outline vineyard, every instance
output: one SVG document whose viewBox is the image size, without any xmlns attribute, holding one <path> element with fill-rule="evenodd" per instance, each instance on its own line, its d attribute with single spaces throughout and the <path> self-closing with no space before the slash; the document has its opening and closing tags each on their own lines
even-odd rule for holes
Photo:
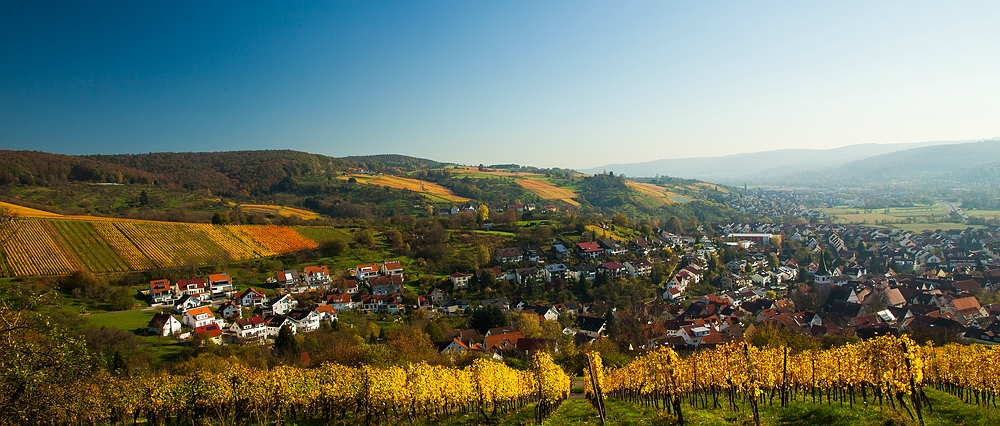
<svg viewBox="0 0 1000 426">
<path fill-rule="evenodd" d="M 6 413 L 17 417 L 23 424 L 42 419 L 48 424 L 124 424 L 143 419 L 150 425 L 171 424 L 284 424 L 284 420 L 341 421 L 350 424 L 395 424 L 417 420 L 433 421 L 461 414 L 473 414 L 480 419 L 490 419 L 535 402 L 538 419 L 543 418 L 569 395 L 570 379 L 547 354 L 539 353 L 533 358 L 529 371 L 516 370 L 496 361 L 480 359 L 465 369 L 431 366 L 424 363 L 383 368 L 355 367 L 327 364 L 315 369 L 280 367 L 269 370 L 255 369 L 236 364 L 187 375 L 161 375 L 141 377 L 101 377 L 62 395 L 69 400 L 59 406 L 33 407 L 41 412 Z"/>
<path fill-rule="evenodd" d="M 854 344 L 823 350 L 790 354 L 787 348 L 759 348 L 740 343 L 727 344 L 711 350 L 704 350 L 683 358 L 670 349 L 661 349 L 645 355 L 618 369 L 601 368 L 599 356 L 594 356 L 585 390 L 598 412 L 606 397 L 643 406 L 662 408 L 676 416 L 678 423 L 684 423 L 684 403 L 702 409 L 717 409 L 752 413 L 754 424 L 761 424 L 758 412 L 762 406 L 788 407 L 790 403 L 837 404 L 848 409 L 885 410 L 902 413 L 912 420 L 923 424 L 925 414 L 934 412 L 924 388 L 931 387 L 956 395 L 968 404 L 996 407 L 1000 383 L 995 370 L 1000 363 L 1000 347 L 948 345 L 943 347 L 921 346 L 906 337 L 885 336 Z"/>
<path fill-rule="evenodd" d="M 318 244 L 288 227 L 265 225 L 243 225 L 223 226 L 219 225 L 123 220 L 40 219 L 31 218 L 17 220 L 13 225 L 13 233 L 2 245 L 6 267 L 5 276 L 60 275 L 83 269 L 96 273 L 124 272 L 238 261 L 289 253 L 300 250 L 316 248 Z"/>
<path fill-rule="evenodd" d="M 534 193 L 543 199 L 557 199 L 578 207 L 580 206 L 579 202 L 572 199 L 578 195 L 573 191 L 569 189 L 559 187 L 545 180 L 537 179 L 518 179 L 514 181 L 524 188 Z"/>
<path fill-rule="evenodd" d="M 14 223 L 14 233 L 4 242 L 3 247 L 4 256 L 10 275 L 16 276 L 39 275 L 53 275 L 66 274 L 79 269 L 79 264 L 73 256 L 68 253 L 63 243 L 57 239 L 50 225 L 44 221 L 30 220 L 24 220 Z"/>
<path fill-rule="evenodd" d="M 469 201 L 468 198 L 458 196 L 448 189 L 438 184 L 421 180 L 388 175 L 384 175 L 375 177 L 363 175 L 357 175 L 349 177 L 344 177 L 345 180 L 353 177 L 357 182 L 362 183 L 412 191 L 420 193 L 425 195 L 432 199 L 448 202 L 459 203 Z"/>
</svg>

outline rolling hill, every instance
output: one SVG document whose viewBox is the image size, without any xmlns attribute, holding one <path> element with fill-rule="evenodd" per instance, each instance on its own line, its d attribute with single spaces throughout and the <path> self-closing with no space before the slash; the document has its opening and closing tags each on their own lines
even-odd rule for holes
<svg viewBox="0 0 1000 426">
<path fill-rule="evenodd" d="M 773 176 L 813 170 L 819 164 L 823 167 L 832 167 L 890 153 L 924 147 L 941 145 L 948 146 L 972 141 L 937 141 L 899 144 L 858 144 L 832 149 L 790 149 L 729 155 L 725 156 L 673 159 L 664 159 L 646 162 L 626 164 L 609 164 L 604 166 L 580 170 L 586 173 L 599 173 L 603 171 L 611 171 L 633 177 L 668 176 L 721 183 L 742 185 L 746 181 L 755 183 Z"/>
</svg>

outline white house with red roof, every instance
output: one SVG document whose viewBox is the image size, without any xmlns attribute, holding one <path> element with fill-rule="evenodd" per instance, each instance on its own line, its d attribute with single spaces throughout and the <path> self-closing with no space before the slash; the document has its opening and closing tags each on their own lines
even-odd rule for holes
<svg viewBox="0 0 1000 426">
<path fill-rule="evenodd" d="M 330 275 L 327 266 L 323 265 L 316 266 L 308 266 L 304 268 L 305 280 L 308 286 L 313 287 L 318 287 L 327 285 L 330 280 Z"/>
<path fill-rule="evenodd" d="M 210 324 L 214 324 L 216 320 L 215 316 L 208 307 L 203 306 L 189 309 L 184 313 L 181 322 L 184 325 L 194 329 Z"/>
<path fill-rule="evenodd" d="M 224 297 L 230 295 L 234 289 L 232 279 L 228 273 L 223 272 L 223 273 L 210 274 L 208 277 L 208 285 L 210 285 L 212 297 Z"/>
<path fill-rule="evenodd" d="M 403 277 L 404 269 L 400 261 L 389 261 L 382 264 L 379 270 L 382 275 L 393 276 L 399 275 L 397 276 Z"/>
<path fill-rule="evenodd" d="M 450 277 L 453 288 L 457 290 L 467 288 L 469 283 L 470 275 L 455 271 Z"/>
<path fill-rule="evenodd" d="M 268 297 L 264 291 L 255 289 L 251 287 L 246 290 L 238 294 L 235 298 L 236 303 L 245 307 L 257 307 L 265 305 L 268 301 Z"/>
<path fill-rule="evenodd" d="M 180 295 L 168 279 L 158 279 L 150 281 L 150 288 L 149 292 L 150 298 L 152 304 L 159 304 L 172 305 Z"/>
<path fill-rule="evenodd" d="M 379 273 L 379 266 L 373 263 L 367 264 L 361 264 L 356 266 L 354 276 L 359 280 L 365 280 L 378 275 Z"/>
</svg>

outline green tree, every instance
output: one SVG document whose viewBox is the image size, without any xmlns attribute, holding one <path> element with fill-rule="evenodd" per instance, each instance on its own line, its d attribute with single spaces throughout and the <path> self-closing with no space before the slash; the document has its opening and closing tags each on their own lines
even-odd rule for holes
<svg viewBox="0 0 1000 426">
<path fill-rule="evenodd" d="M 444 336 L 443 332 L 441 328 L 437 323 L 433 322 L 429 322 L 425 328 L 424 327 L 424 332 L 428 335 L 431 341 L 435 342 L 439 342 L 444 340 Z"/>
<path fill-rule="evenodd" d="M 666 229 L 671 233 L 678 234 L 683 232 L 683 226 L 681 220 L 676 216 L 671 216 L 668 220 L 666 225 Z"/>
<path fill-rule="evenodd" d="M 507 317 L 499 307 L 493 306 L 488 306 L 472 309 L 471 310 L 469 322 L 470 327 L 476 330 L 482 334 L 484 334 L 491 328 L 501 327 L 509 325 L 509 321 Z"/>
<path fill-rule="evenodd" d="M 293 358 L 301 353 L 298 340 L 296 338 L 295 334 L 290 327 L 286 325 L 281 328 L 274 341 L 273 350 L 276 356 L 287 360 Z"/>
</svg>

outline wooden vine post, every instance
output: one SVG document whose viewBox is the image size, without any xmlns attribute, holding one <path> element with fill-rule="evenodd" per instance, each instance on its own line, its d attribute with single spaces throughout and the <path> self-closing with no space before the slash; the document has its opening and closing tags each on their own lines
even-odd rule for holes
<svg viewBox="0 0 1000 426">
<path fill-rule="evenodd" d="M 587 365 L 593 391 L 593 395 L 591 400 L 598 412 L 601 424 L 603 426 L 606 422 L 606 414 L 602 388 L 601 388 L 597 373 L 595 370 L 592 358 L 592 353 L 587 353 Z"/>
</svg>

